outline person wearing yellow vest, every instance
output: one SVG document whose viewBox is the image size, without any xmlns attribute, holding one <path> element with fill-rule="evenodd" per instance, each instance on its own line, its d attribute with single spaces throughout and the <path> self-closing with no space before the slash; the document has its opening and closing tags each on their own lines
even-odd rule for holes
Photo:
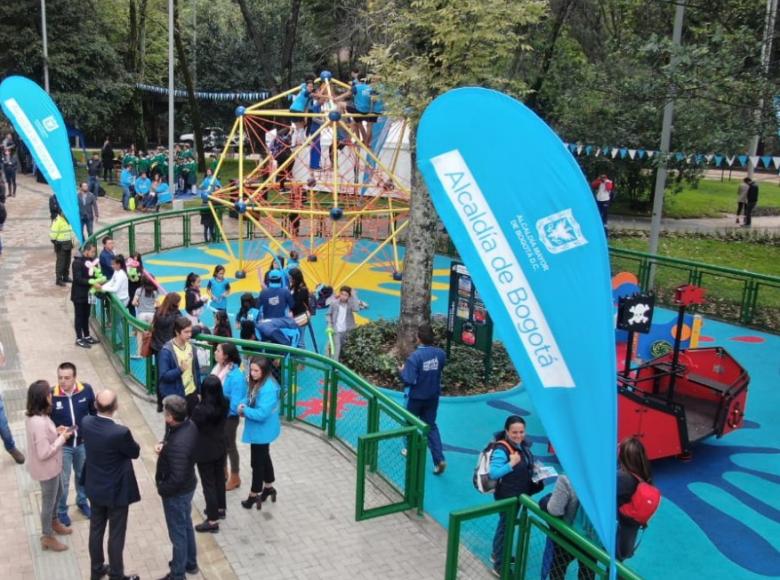
<svg viewBox="0 0 780 580">
<path fill-rule="evenodd" d="M 51 226 L 49 235 L 54 247 L 56 257 L 55 272 L 57 286 L 63 286 L 72 281 L 68 275 L 68 269 L 71 259 L 71 254 L 73 246 L 73 231 L 70 224 L 60 211 Z"/>
</svg>

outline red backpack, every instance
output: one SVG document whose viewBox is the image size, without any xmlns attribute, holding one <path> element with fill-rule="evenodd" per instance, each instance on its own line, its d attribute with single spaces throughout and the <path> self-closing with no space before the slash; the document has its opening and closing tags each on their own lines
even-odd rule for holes
<svg viewBox="0 0 780 580">
<path fill-rule="evenodd" d="M 644 481 L 634 474 L 632 474 L 638 480 L 638 484 L 630 500 L 619 507 L 620 514 L 624 516 L 632 519 L 645 528 L 649 521 L 658 509 L 661 499 L 661 494 L 659 489 Z"/>
</svg>

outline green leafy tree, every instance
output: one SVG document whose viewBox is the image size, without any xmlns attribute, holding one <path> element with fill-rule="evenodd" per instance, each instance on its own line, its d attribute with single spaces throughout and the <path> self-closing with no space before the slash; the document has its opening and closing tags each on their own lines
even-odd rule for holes
<svg viewBox="0 0 780 580">
<path fill-rule="evenodd" d="M 537 0 L 415 0 L 409 1 L 393 0 L 379 6 L 372 2 L 372 14 L 375 24 L 371 31 L 377 41 L 364 61 L 381 77 L 383 94 L 392 113 L 410 119 L 412 167 L 416 169 L 415 138 L 418 121 L 425 108 L 434 98 L 452 88 L 468 85 L 488 86 L 522 97 L 527 89 L 525 82 L 512 74 L 517 54 L 530 48 L 524 32 L 544 15 L 547 3 Z M 414 348 L 417 326 L 430 320 L 431 287 L 435 237 L 438 220 L 429 195 L 417 172 L 413 169 L 411 181 L 412 192 L 409 221 L 405 235 L 406 250 L 401 295 L 400 323 L 397 348 L 403 355 Z"/>
</svg>

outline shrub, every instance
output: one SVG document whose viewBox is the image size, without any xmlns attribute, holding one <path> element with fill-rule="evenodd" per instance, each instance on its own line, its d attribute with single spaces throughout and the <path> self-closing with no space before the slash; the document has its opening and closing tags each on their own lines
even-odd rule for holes
<svg viewBox="0 0 780 580">
<path fill-rule="evenodd" d="M 398 368 L 404 363 L 395 348 L 397 321 L 379 320 L 354 329 L 350 334 L 342 352 L 342 362 L 375 385 L 401 391 L 403 386 L 399 378 Z M 459 345 L 453 345 L 442 378 L 443 395 L 461 395 L 506 390 L 518 384 L 520 380 L 502 342 L 494 341 L 492 353 L 492 367 L 489 384 L 482 383 L 484 378 L 483 353 L 474 349 Z M 434 318 L 433 325 L 437 345 L 443 348 L 446 343 L 446 328 L 443 318 Z"/>
</svg>

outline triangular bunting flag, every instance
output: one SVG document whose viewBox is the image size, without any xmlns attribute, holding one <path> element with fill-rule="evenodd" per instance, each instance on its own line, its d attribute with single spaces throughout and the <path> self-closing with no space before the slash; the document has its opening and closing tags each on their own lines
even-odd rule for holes
<svg viewBox="0 0 780 580">
<path fill-rule="evenodd" d="M 576 147 L 577 153 L 579 155 L 581 155 L 583 149 L 583 145 L 579 144 L 581 145 L 577 145 L 577 149 Z"/>
<path fill-rule="evenodd" d="M 639 159 L 643 159 L 646 154 L 645 150 L 643 149 L 639 149 L 637 152 L 638 157 Z"/>
<path fill-rule="evenodd" d="M 675 159 L 678 161 L 683 161 L 685 158 L 686 157 L 684 153 L 682 152 L 676 152 L 675 155 Z"/>
<path fill-rule="evenodd" d="M 647 156 L 649 159 L 654 157 L 656 153 L 656 151 L 650 150 L 651 151 L 647 151 Z"/>
<path fill-rule="evenodd" d="M 736 158 L 738 159 L 741 166 L 743 167 L 747 164 L 748 160 L 748 156 L 746 155 L 740 155 Z"/>
<path fill-rule="evenodd" d="M 723 156 L 721 155 L 717 155 L 717 153 L 714 157 L 715 165 L 718 167 L 720 167 L 722 163 L 723 159 Z"/>
<path fill-rule="evenodd" d="M 775 168 L 780 169 L 780 157 L 773 157 L 773 161 L 775 166 Z"/>
<path fill-rule="evenodd" d="M 624 147 L 619 149 L 621 159 L 625 159 L 626 155 L 627 157 L 628 152 L 627 148 Z"/>
<path fill-rule="evenodd" d="M 707 154 L 706 153 L 705 158 L 708 164 L 712 162 L 713 158 L 713 154 Z"/>
<path fill-rule="evenodd" d="M 589 145 L 588 144 L 585 148 L 585 151 L 586 155 L 591 155 L 593 150 L 593 146 Z"/>
<path fill-rule="evenodd" d="M 749 157 L 752 167 L 754 168 L 758 167 L 759 161 L 759 156 L 751 156 Z"/>
<path fill-rule="evenodd" d="M 612 148 L 611 152 L 611 156 L 612 158 L 616 158 L 620 150 L 617 148 Z"/>
<path fill-rule="evenodd" d="M 735 156 L 727 156 L 726 159 L 727 164 L 730 168 L 734 163 L 735 159 Z"/>
<path fill-rule="evenodd" d="M 572 154 L 575 152 L 577 146 L 573 143 L 569 143 L 571 144 L 568 144 L 568 148 Z"/>
<path fill-rule="evenodd" d="M 762 163 L 763 163 L 765 168 L 769 168 L 772 162 L 772 157 L 770 156 L 762 156 L 761 159 Z"/>
<path fill-rule="evenodd" d="M 636 153 L 637 153 L 636 149 L 628 149 L 628 154 L 631 160 L 635 159 Z"/>
<path fill-rule="evenodd" d="M 700 165 L 704 159 L 704 156 L 701 154 L 696 154 L 695 157 L 695 163 L 698 165 Z"/>
<path fill-rule="evenodd" d="M 597 157 L 601 154 L 602 151 L 600 147 L 598 147 L 595 149 L 594 156 Z"/>
</svg>

